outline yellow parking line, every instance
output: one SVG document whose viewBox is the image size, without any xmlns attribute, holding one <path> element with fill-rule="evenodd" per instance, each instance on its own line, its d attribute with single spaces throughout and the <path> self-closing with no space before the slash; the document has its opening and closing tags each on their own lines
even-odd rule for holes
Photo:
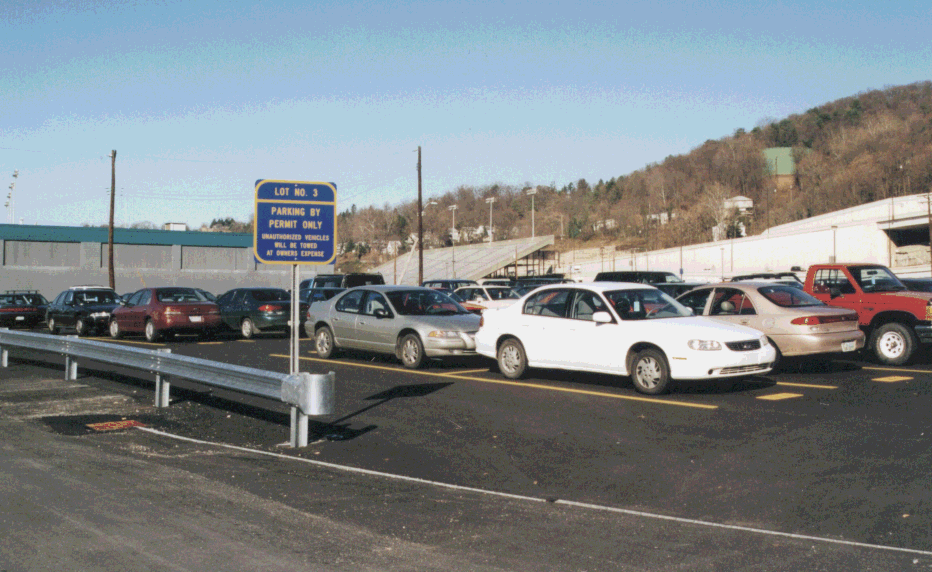
<svg viewBox="0 0 932 572">
<path fill-rule="evenodd" d="M 101 341 L 108 341 L 114 343 L 120 343 L 141 345 L 152 346 L 156 346 L 160 347 L 164 344 L 146 342 L 142 341 L 137 341 L 121 339 L 105 338 L 90 338 L 93 339 L 97 339 Z"/>
<path fill-rule="evenodd" d="M 832 390 L 837 389 L 837 386 L 829 385 L 807 384 L 802 383 L 782 382 L 777 382 L 776 385 L 794 387 L 806 388 L 821 389 Z"/>
<path fill-rule="evenodd" d="M 911 377 L 901 376 L 889 376 L 887 377 L 875 378 L 871 381 L 887 383 L 892 383 L 910 380 L 915 379 Z"/>
<path fill-rule="evenodd" d="M 437 375 L 450 376 L 467 374 L 485 372 L 490 372 L 489 368 L 485 368 L 483 369 L 467 370 L 461 371 L 457 371 L 445 374 L 439 374 Z"/>
<path fill-rule="evenodd" d="M 256 341 L 254 340 L 240 339 L 235 341 L 243 343 L 253 343 Z"/>
<path fill-rule="evenodd" d="M 718 405 L 712 405 L 671 401 L 662 399 L 615 394 L 567 388 L 559 388 L 537 384 L 525 383 L 502 380 L 495 380 L 455 374 L 440 374 L 426 371 L 408 370 L 401 370 L 396 367 L 388 367 L 375 365 L 346 362 L 339 362 L 346 365 L 390 371 L 403 371 L 410 374 L 461 379 L 503 385 L 507 385 L 531 388 L 560 392 L 634 401 L 701 409 L 717 409 Z M 330 359 L 311 358 L 302 356 L 298 359 L 327 363 L 334 363 Z M 272 353 L 270 357 L 288 358 L 291 356 Z"/>
<path fill-rule="evenodd" d="M 802 394 L 786 393 L 776 393 L 778 394 L 773 394 L 758 396 L 757 399 L 764 400 L 770 400 L 772 401 L 788 399 L 800 397 L 802 396 Z"/>
<path fill-rule="evenodd" d="M 227 343 L 223 341 L 215 341 L 213 342 L 197 342 L 197 345 L 214 345 Z"/>
<path fill-rule="evenodd" d="M 917 374 L 932 374 L 932 371 L 928 370 L 912 369 L 901 368 L 883 367 L 875 367 L 861 366 L 860 369 L 875 371 L 903 372 Z M 859 365 L 853 362 L 841 362 L 853 365 Z"/>
</svg>

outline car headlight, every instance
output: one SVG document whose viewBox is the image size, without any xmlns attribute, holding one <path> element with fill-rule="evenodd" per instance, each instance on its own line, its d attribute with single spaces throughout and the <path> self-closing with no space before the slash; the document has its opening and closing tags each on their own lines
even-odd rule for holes
<svg viewBox="0 0 932 572">
<path fill-rule="evenodd" d="M 688 341 L 688 346 L 690 349 L 702 351 L 715 351 L 723 349 L 721 343 L 715 340 L 701 340 L 696 339 Z"/>
<path fill-rule="evenodd" d="M 460 337 L 459 332 L 455 331 L 431 331 L 428 335 L 428 337 L 435 338 L 454 338 L 459 339 Z"/>
<path fill-rule="evenodd" d="M 770 345 L 769 339 L 765 336 L 761 336 L 760 341 L 761 347 L 765 347 L 769 345 Z"/>
</svg>

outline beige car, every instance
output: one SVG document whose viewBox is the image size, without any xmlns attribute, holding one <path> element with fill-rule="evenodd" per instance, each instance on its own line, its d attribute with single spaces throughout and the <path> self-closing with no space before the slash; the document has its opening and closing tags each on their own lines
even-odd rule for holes
<svg viewBox="0 0 932 572">
<path fill-rule="evenodd" d="M 802 356 L 830 353 L 853 352 L 863 347 L 865 343 L 865 334 L 860 330 L 856 312 L 842 308 L 830 307 L 797 287 L 770 282 L 750 282 L 712 284 L 694 289 L 678 297 L 677 301 L 693 310 L 694 314 L 708 317 L 730 323 L 748 326 L 765 333 L 782 356 Z"/>
</svg>

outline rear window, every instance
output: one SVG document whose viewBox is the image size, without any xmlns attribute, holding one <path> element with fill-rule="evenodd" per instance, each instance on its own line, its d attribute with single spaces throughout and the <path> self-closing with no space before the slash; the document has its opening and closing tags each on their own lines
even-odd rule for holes
<svg viewBox="0 0 932 572">
<path fill-rule="evenodd" d="M 156 293 L 157 300 L 161 302 L 203 302 L 208 300 L 204 296 L 193 289 L 187 288 L 173 288 L 169 289 L 159 289 Z"/>
<path fill-rule="evenodd" d="M 796 287 L 783 285 L 759 287 L 758 292 L 771 302 L 779 306 L 784 307 L 821 306 L 825 305 L 824 303 Z"/>
<path fill-rule="evenodd" d="M 271 289 L 269 290 L 255 290 L 251 291 L 253 298 L 259 302 L 280 301 L 285 301 L 290 300 L 290 296 L 287 291 L 279 289 Z"/>
</svg>

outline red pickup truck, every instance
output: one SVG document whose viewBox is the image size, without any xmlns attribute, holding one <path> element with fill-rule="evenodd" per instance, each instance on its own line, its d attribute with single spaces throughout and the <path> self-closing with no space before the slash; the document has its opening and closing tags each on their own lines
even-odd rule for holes
<svg viewBox="0 0 932 572">
<path fill-rule="evenodd" d="M 860 327 L 864 330 L 868 340 L 865 347 L 871 349 L 880 363 L 891 365 L 901 365 L 909 361 L 921 343 L 932 343 L 932 293 L 909 291 L 889 269 L 881 265 L 862 263 L 845 264 L 824 264 L 814 265 L 809 268 L 804 286 L 805 291 L 830 305 L 855 310 L 858 314 Z"/>
</svg>

